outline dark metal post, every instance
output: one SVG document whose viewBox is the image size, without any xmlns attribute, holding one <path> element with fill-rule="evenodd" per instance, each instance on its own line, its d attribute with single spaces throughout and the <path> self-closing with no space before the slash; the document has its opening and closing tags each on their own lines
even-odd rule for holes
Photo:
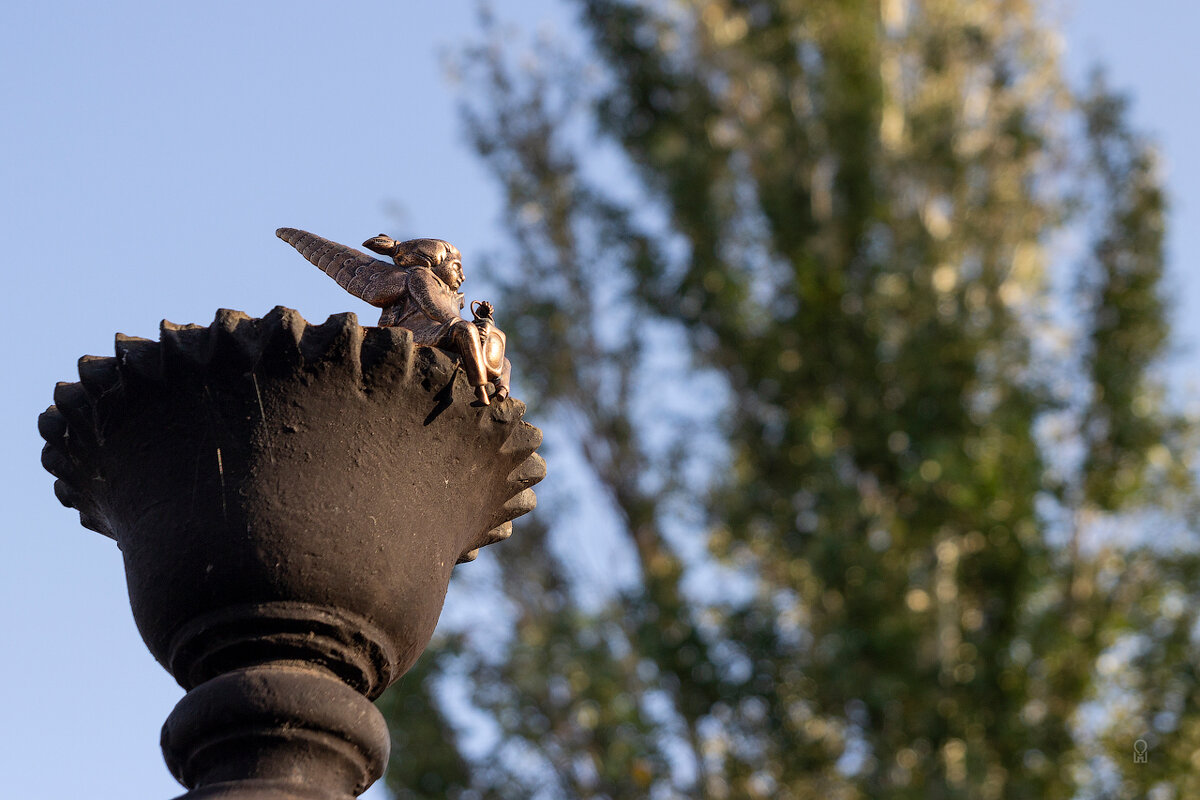
<svg viewBox="0 0 1200 800">
<path fill-rule="evenodd" d="M 295 311 L 277 308 L 261 320 L 223 309 L 210 327 L 163 323 L 160 342 L 117 336 L 116 357 L 83 357 L 79 382 L 58 385 L 54 404 L 38 421 L 46 443 L 42 462 L 58 479 L 54 491 L 64 504 L 78 509 L 82 525 L 114 538 L 123 552 L 133 617 L 150 651 L 188 692 L 164 724 L 161 743 L 169 769 L 190 790 L 183 798 L 342 800 L 355 797 L 382 775 L 390 745 L 385 723 L 371 701 L 409 668 L 433 635 L 454 564 L 473 559 L 478 548 L 509 536 L 512 519 L 534 507 L 532 485 L 544 476 L 539 430 L 521 421 L 524 406 L 511 398 L 483 407 L 452 356 L 436 348 L 416 346 L 404 328 L 361 328 L 352 314 L 336 315 L 320 326 L 308 325 Z"/>
</svg>

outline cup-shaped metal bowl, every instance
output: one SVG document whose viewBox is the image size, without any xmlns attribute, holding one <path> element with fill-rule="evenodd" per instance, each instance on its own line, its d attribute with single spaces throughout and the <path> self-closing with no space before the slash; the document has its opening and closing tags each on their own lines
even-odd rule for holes
<svg viewBox="0 0 1200 800">
<path fill-rule="evenodd" d="M 42 462 L 58 479 L 54 488 L 63 504 L 79 509 L 82 525 L 114 538 L 123 552 L 132 608 L 140 632 L 152 652 L 186 689 L 227 671 L 286 656 L 322 663 L 369 697 L 375 697 L 410 666 L 431 638 L 455 563 L 473 559 L 478 548 L 509 536 L 513 518 L 534 508 L 532 485 L 545 475 L 544 463 L 535 453 L 541 431 L 521 421 L 524 406 L 511 399 L 480 407 L 452 355 L 415 344 L 403 328 L 361 328 L 353 314 L 336 315 L 321 325 L 309 325 L 293 310 L 277 308 L 260 320 L 222 309 L 211 326 L 162 324 L 160 342 L 117 336 L 116 356 L 80 359 L 80 381 L 57 386 L 54 405 L 38 421 L 47 443 Z"/>
</svg>

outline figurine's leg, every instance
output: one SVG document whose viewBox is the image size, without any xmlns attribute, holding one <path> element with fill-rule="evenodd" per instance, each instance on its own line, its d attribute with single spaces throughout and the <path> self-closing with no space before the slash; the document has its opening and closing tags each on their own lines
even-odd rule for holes
<svg viewBox="0 0 1200 800">
<path fill-rule="evenodd" d="M 475 388 L 477 397 L 484 406 L 490 404 L 487 392 L 487 377 L 478 330 L 472 323 L 462 321 L 453 325 L 442 340 L 460 354 L 463 369 L 471 386 Z"/>
<path fill-rule="evenodd" d="M 501 370 L 500 375 L 495 379 L 494 384 L 497 388 L 496 395 L 497 399 L 502 400 L 506 399 L 510 395 L 511 389 L 510 385 L 511 373 L 511 362 L 505 357 Z"/>
</svg>

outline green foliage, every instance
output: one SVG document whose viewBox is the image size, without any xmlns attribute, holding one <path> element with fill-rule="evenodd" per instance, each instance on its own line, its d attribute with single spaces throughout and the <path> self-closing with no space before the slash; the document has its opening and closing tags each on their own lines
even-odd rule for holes
<svg viewBox="0 0 1200 800">
<path fill-rule="evenodd" d="M 455 747 L 439 747 L 437 743 L 454 741 L 454 733 L 434 700 L 432 679 L 444 665 L 455 648 L 449 643 L 443 643 L 439 652 L 422 659 L 377 701 L 377 707 L 395 723 L 390 725 L 392 752 L 398 755 L 389 762 L 389 777 L 396 800 L 427 800 L 462 797 L 461 787 L 469 781 L 470 771 Z"/>
<path fill-rule="evenodd" d="M 1083 277 L 1090 315 L 1087 366 L 1093 384 L 1087 429 L 1088 461 L 1084 469 L 1089 502 L 1109 509 L 1146 491 L 1145 470 L 1155 461 L 1161 467 L 1170 462 L 1165 419 L 1154 413 L 1160 392 L 1148 375 L 1167 337 L 1167 324 L 1159 291 L 1163 271 L 1164 199 L 1155 169 L 1153 154 L 1137 142 L 1122 124 L 1125 103 L 1098 88 L 1084 105 L 1093 168 L 1104 207 L 1103 229 L 1094 246 L 1095 273 Z"/>
<path fill-rule="evenodd" d="M 551 457 L 576 452 L 608 505 L 636 566 L 634 583 L 611 586 L 603 604 L 580 601 L 572 544 L 595 534 L 544 510 L 497 552 L 513 631 L 502 653 L 461 651 L 477 705 L 499 736 L 488 758 L 465 758 L 455 735 L 393 756 L 391 786 L 412 788 L 417 764 L 447 764 L 444 785 L 490 797 L 1055 798 L 1125 796 L 1182 780 L 1200 752 L 1190 587 L 1196 585 L 1194 556 L 1145 534 L 1192 514 L 1186 426 L 1166 411 L 1154 371 L 1168 334 L 1161 295 L 1164 200 L 1149 148 L 1126 127 L 1122 102 L 1101 87 L 1079 99 L 1062 82 L 1050 32 L 1021 0 L 628 2 L 577 0 L 595 67 L 546 42 L 530 65 L 487 16 L 484 43 L 464 57 L 468 130 L 503 189 L 512 239 L 501 309 L 520 385 L 538 420 L 551 420 Z M 1051 263 L 1065 230 L 1094 233 L 1091 254 L 1075 267 Z M 1130 763 L 1135 739 L 1151 742 L 1153 769 Z M 539 493 L 562 512 L 572 501 L 551 479 Z M 399 692 L 429 692 L 424 678 L 404 682 Z"/>
</svg>

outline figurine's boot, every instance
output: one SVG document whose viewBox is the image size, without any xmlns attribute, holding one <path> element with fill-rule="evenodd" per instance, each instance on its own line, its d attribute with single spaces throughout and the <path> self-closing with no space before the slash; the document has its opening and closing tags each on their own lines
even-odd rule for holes
<svg viewBox="0 0 1200 800">
<path fill-rule="evenodd" d="M 496 394 L 497 400 L 503 400 L 509 397 L 511 390 L 510 386 L 511 374 L 511 362 L 505 357 L 500 375 L 494 382 L 497 388 Z"/>
</svg>

